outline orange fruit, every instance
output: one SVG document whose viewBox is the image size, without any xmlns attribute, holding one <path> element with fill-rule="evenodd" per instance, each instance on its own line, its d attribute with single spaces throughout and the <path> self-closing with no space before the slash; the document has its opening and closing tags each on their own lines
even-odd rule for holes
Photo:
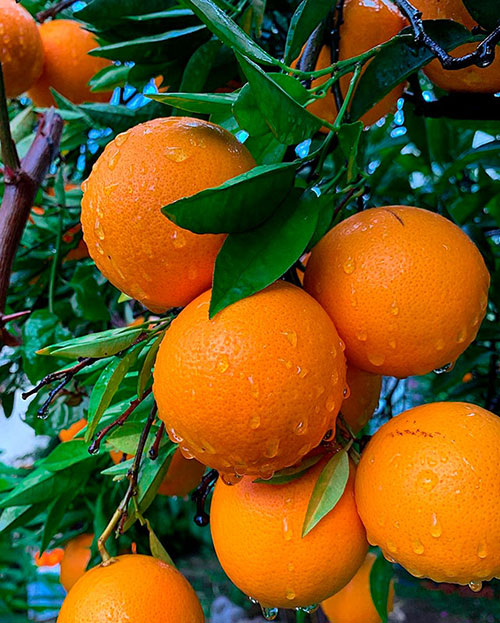
<svg viewBox="0 0 500 623">
<path fill-rule="evenodd" d="M 60 581 L 64 588 L 69 591 L 85 572 L 91 557 L 90 547 L 94 539 L 94 534 L 82 534 L 69 541 L 64 549 L 64 554 L 60 566 Z"/>
<path fill-rule="evenodd" d="M 399 33 L 406 25 L 405 20 L 396 7 L 389 0 L 346 0 L 344 6 L 344 21 L 340 29 L 339 61 L 346 60 L 355 57 L 388 40 Z M 404 89 L 404 83 L 394 89 L 361 118 L 366 126 L 371 125 L 384 116 L 395 110 L 398 99 L 402 96 Z M 314 102 L 308 106 L 308 111 L 333 124 L 338 113 L 333 93 L 331 89 L 326 96 Z M 321 50 L 315 70 L 324 69 L 332 64 L 331 50 L 329 46 L 324 46 Z M 340 85 L 341 91 L 345 97 L 348 90 L 352 74 L 348 74 L 340 78 Z M 328 75 L 315 79 L 311 86 L 316 87 L 324 83 L 331 77 Z"/>
<path fill-rule="evenodd" d="M 461 229 L 440 215 L 419 208 L 403 206 L 390 206 L 367 210 L 349 217 L 331 230 L 314 248 L 305 273 L 305 287 L 323 306 L 330 315 L 346 345 L 346 357 L 354 365 L 369 372 L 400 377 L 426 373 L 454 362 L 475 338 L 487 308 L 489 275 L 482 257 L 477 248 Z"/>
<path fill-rule="evenodd" d="M 172 323 L 161 343 L 155 366 L 153 390 L 161 418 L 172 441 L 178 442 L 185 457 L 193 456 L 201 462 L 228 475 L 258 474 L 269 478 L 274 471 L 294 464 L 318 444 L 329 429 L 334 429 L 345 386 L 345 365 L 342 344 L 334 326 L 320 305 L 298 287 L 279 281 L 260 292 L 227 307 L 210 320 L 208 315 L 211 292 L 206 292 L 187 306 Z"/>
<path fill-rule="evenodd" d="M 322 460 L 299 478 L 283 485 L 253 482 L 250 477 L 245 477 L 238 486 L 231 487 L 218 480 L 215 487 L 211 506 L 210 523 L 213 541 L 217 556 L 224 570 L 234 584 L 264 607 L 278 607 L 283 608 L 306 607 L 320 602 L 346 585 L 362 564 L 368 549 L 365 532 L 357 512 L 354 497 L 354 466 L 351 464 L 351 472 L 345 491 L 337 504 L 305 537 L 301 536 L 307 507 L 316 482 L 328 458 Z"/>
<path fill-rule="evenodd" d="M 87 421 L 84 417 L 78 421 L 70 425 L 68 429 L 62 429 L 59 433 L 59 438 L 61 442 L 66 442 L 71 440 L 87 425 Z"/>
<path fill-rule="evenodd" d="M 392 419 L 379 429 L 363 452 L 356 479 L 356 499 L 360 516 L 367 530 L 369 542 L 379 545 L 387 559 L 396 561 L 417 577 L 428 577 L 437 582 L 450 582 L 470 586 L 476 591 L 482 582 L 500 576 L 500 518 L 495 510 L 500 498 L 498 471 L 500 461 L 500 418 L 476 405 L 461 403 L 433 403 L 411 409 Z"/>
<path fill-rule="evenodd" d="M 179 450 L 175 450 L 167 472 L 158 490 L 158 494 L 168 496 L 178 496 L 183 497 L 189 494 L 200 482 L 206 467 L 194 459 L 186 459 Z"/>
<path fill-rule="evenodd" d="M 39 551 L 35 552 L 34 559 L 36 566 L 55 566 L 61 562 L 63 558 L 64 554 L 64 550 L 61 548 L 56 548 L 53 550 L 45 551 L 40 555 Z"/>
<path fill-rule="evenodd" d="M 491 65 L 485 68 L 480 68 L 475 65 L 457 70 L 445 70 L 437 59 L 431 62 L 424 70 L 429 79 L 437 86 L 445 90 L 455 92 L 494 93 L 500 91 L 500 56 L 497 52 L 495 59 Z M 463 24 L 466 28 L 471 29 L 478 25 L 467 10 L 461 0 L 414 0 L 413 5 L 421 11 L 424 19 L 450 19 Z M 478 43 L 471 43 L 460 46 L 451 52 L 452 56 L 459 57 L 473 52 L 477 47 Z"/>
<path fill-rule="evenodd" d="M 469 372 L 465 374 L 462 379 L 462 383 L 467 383 L 472 381 L 474 377 L 472 373 L 470 372 Z"/>
<path fill-rule="evenodd" d="M 52 88 L 75 104 L 80 104 L 84 102 L 108 102 L 111 92 L 91 92 L 88 83 L 91 78 L 102 69 L 111 65 L 111 61 L 98 57 L 90 56 L 88 52 L 98 47 L 95 35 L 84 29 L 82 25 L 75 21 L 63 19 L 58 19 L 42 23 L 39 29 L 44 51 L 44 59 L 43 71 L 37 82 L 28 90 L 28 95 L 36 106 L 46 107 L 56 105 L 50 90 Z"/>
<path fill-rule="evenodd" d="M 161 213 L 161 208 L 179 199 L 220 184 L 251 169 L 256 164 L 248 150 L 223 128 L 199 119 L 171 117 L 156 119 L 139 125 L 118 136 L 107 146 L 95 165 L 87 181 L 83 183 L 82 218 L 84 237 L 92 257 L 101 271 L 115 286 L 153 311 L 160 312 L 170 307 L 185 305 L 211 285 L 215 258 L 224 240 L 224 235 L 197 235 L 175 225 Z"/>
<path fill-rule="evenodd" d="M 58 618 L 58 623 L 108 623 L 112 621 L 116 623 L 147 623 L 165 621 L 180 623 L 204 623 L 203 611 L 194 590 L 182 574 L 173 567 L 159 560 L 149 556 L 132 554 L 119 556 L 90 570 L 77 582 L 64 601 Z"/>
<path fill-rule="evenodd" d="M 323 602 L 321 606 L 330 623 L 383 623 L 376 609 L 372 599 L 370 585 L 370 573 L 376 558 L 374 554 L 368 553 L 364 562 L 353 578 L 345 587 Z M 392 612 L 394 599 L 394 589 L 393 582 L 391 582 L 388 598 L 387 611 Z"/>
<path fill-rule="evenodd" d="M 7 97 L 16 97 L 31 87 L 34 82 L 38 79 L 42 71 L 44 54 L 42 43 L 35 20 L 25 8 L 14 0 L 0 0 L 0 55 Z"/>
<path fill-rule="evenodd" d="M 347 423 L 354 433 L 359 433 L 368 422 L 377 408 L 379 402 L 382 384 L 382 377 L 359 369 L 352 365 L 348 364 L 347 369 L 346 379 L 349 390 L 349 396 L 344 399 L 341 408 L 341 412 Z"/>
</svg>

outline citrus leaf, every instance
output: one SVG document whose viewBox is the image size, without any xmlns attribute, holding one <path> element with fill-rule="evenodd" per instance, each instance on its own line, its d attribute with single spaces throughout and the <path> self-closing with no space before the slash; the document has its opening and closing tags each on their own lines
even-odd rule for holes
<svg viewBox="0 0 500 623">
<path fill-rule="evenodd" d="M 347 161 L 347 183 L 351 183 L 356 177 L 358 173 L 357 156 L 360 138 L 363 130 L 363 122 L 357 122 L 350 124 L 343 124 L 338 133 L 338 138 L 340 147 Z"/>
<path fill-rule="evenodd" d="M 291 187 L 293 183 L 298 162 L 257 166 L 249 171 L 229 180 L 218 187 L 204 190 L 192 196 L 181 199 L 162 208 L 162 212 L 174 223 L 196 233 L 230 233 L 246 231 L 255 228 L 267 219 Z"/>
<path fill-rule="evenodd" d="M 173 561 L 152 528 L 150 522 L 146 518 L 145 522 L 149 533 L 149 540 L 150 550 L 153 557 L 164 562 L 169 565 L 175 568 L 175 565 Z"/>
<path fill-rule="evenodd" d="M 89 82 L 92 92 L 105 92 L 120 86 L 125 86 L 131 67 L 126 65 L 112 65 L 104 68 L 94 75 Z"/>
<path fill-rule="evenodd" d="M 303 45 L 314 30 L 327 15 L 332 7 L 332 0 L 303 0 L 298 7 L 292 17 L 286 40 L 285 51 L 285 62 L 289 63 L 298 57 Z"/>
<path fill-rule="evenodd" d="M 390 585 L 394 572 L 391 564 L 382 556 L 378 556 L 373 565 L 370 572 L 370 589 L 372 600 L 379 615 L 384 623 L 387 623 L 388 617 L 388 608 L 387 608 Z"/>
<path fill-rule="evenodd" d="M 148 98 L 156 101 L 188 112 L 200 114 L 212 114 L 229 112 L 232 106 L 237 99 L 237 95 L 230 93 L 168 93 L 164 94 L 149 94 Z"/>
<path fill-rule="evenodd" d="M 349 460 L 346 452 L 343 450 L 331 458 L 322 471 L 317 481 L 310 499 L 306 513 L 303 527 L 302 536 L 306 536 L 319 522 L 319 521 L 333 509 L 343 494 L 349 477 Z"/>
<path fill-rule="evenodd" d="M 67 470 L 59 472 L 52 472 L 42 467 L 39 467 L 25 478 L 9 494 L 2 498 L 0 502 L 0 507 L 18 506 L 22 506 L 30 504 L 35 504 L 49 500 L 74 486 L 74 473 Z"/>
<path fill-rule="evenodd" d="M 265 479 L 258 479 L 253 482 L 264 484 L 277 485 L 285 484 L 301 477 L 313 466 L 321 460 L 322 456 L 318 454 L 318 455 L 306 458 L 298 465 L 293 467 L 282 469 L 275 473 L 271 479 L 263 480 Z"/>
<path fill-rule="evenodd" d="M 58 532 L 60 524 L 69 506 L 79 491 L 79 487 L 75 487 L 74 489 L 55 498 L 49 506 L 47 510 L 47 515 L 44 522 L 40 550 L 41 555 L 48 547 L 53 536 Z"/>
<path fill-rule="evenodd" d="M 107 444 L 111 446 L 112 449 L 132 456 L 136 453 L 141 434 L 144 428 L 144 422 L 126 422 L 121 426 L 114 430 L 112 434 L 107 439 Z M 157 431 L 156 427 L 153 431 Z"/>
<path fill-rule="evenodd" d="M 77 359 L 81 357 L 106 358 L 111 356 L 129 347 L 141 333 L 142 329 L 138 328 L 119 328 L 105 331 L 69 340 L 48 346 L 36 352 L 40 355 L 46 355 L 62 357 L 72 359 Z"/>
<path fill-rule="evenodd" d="M 38 504 L 32 505 L 31 504 L 19 506 L 12 506 L 5 509 L 0 516 L 0 534 L 8 529 L 10 531 L 21 525 L 25 525 L 42 513 L 46 508 L 46 503 L 44 502 Z"/>
<path fill-rule="evenodd" d="M 73 439 L 56 446 L 49 456 L 42 460 L 40 464 L 46 469 L 53 472 L 57 472 L 77 463 L 88 460 L 93 458 L 88 451 L 88 447 L 83 439 Z"/>
<path fill-rule="evenodd" d="M 154 366 L 159 347 L 164 336 L 164 332 L 162 332 L 151 345 L 147 353 L 138 377 L 137 390 L 137 396 L 141 398 L 149 383 L 152 379 L 152 370 Z"/>
<path fill-rule="evenodd" d="M 495 29 L 500 22 L 500 6 L 497 0 L 462 0 L 465 6 L 472 17 L 484 28 L 489 31 Z"/>
<path fill-rule="evenodd" d="M 121 476 L 125 476 L 130 470 L 132 468 L 134 459 L 131 458 L 125 461 L 121 461 L 117 464 L 113 465 L 110 467 L 105 469 L 100 472 L 103 475 L 107 475 L 116 477 Z"/>
</svg>

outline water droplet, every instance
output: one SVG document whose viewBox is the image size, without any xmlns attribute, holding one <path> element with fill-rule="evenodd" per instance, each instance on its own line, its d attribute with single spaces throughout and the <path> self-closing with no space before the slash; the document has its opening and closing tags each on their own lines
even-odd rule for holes
<svg viewBox="0 0 500 623">
<path fill-rule="evenodd" d="M 454 363 L 448 363 L 441 367 L 434 370 L 434 373 L 439 374 L 447 373 L 448 372 L 452 370 L 454 366 Z"/>
<path fill-rule="evenodd" d="M 274 474 L 274 469 L 272 465 L 270 464 L 262 464 L 258 470 L 260 478 L 264 479 L 262 480 L 267 480 L 271 479 Z"/>
<path fill-rule="evenodd" d="M 180 231 L 176 230 L 171 234 L 171 236 L 170 237 L 173 243 L 174 248 L 178 249 L 183 247 L 186 245 L 186 241 L 185 237 Z"/>
<path fill-rule="evenodd" d="M 120 186 L 120 184 L 118 183 L 112 183 L 114 184 L 109 184 L 104 187 L 104 191 L 105 195 L 109 196 L 112 192 Z"/>
<path fill-rule="evenodd" d="M 395 300 L 393 302 L 391 305 L 391 314 L 395 316 L 397 316 L 399 313 L 399 308 Z"/>
<path fill-rule="evenodd" d="M 288 600 L 292 600 L 295 599 L 296 595 L 295 591 L 293 589 L 289 588 L 287 589 L 286 590 L 286 597 Z"/>
<path fill-rule="evenodd" d="M 397 344 L 395 339 L 393 338 L 392 337 L 389 341 L 389 345 L 394 351 L 396 348 Z"/>
<path fill-rule="evenodd" d="M 88 186 L 88 179 L 87 179 L 83 181 L 82 181 L 81 185 L 81 189 L 84 194 L 87 190 Z"/>
<path fill-rule="evenodd" d="M 295 567 L 293 563 L 289 562 L 287 565 L 288 570 L 291 572 L 295 570 Z"/>
<path fill-rule="evenodd" d="M 242 478 L 242 476 L 235 473 L 232 474 L 228 473 L 221 473 L 221 478 L 225 485 L 232 486 L 238 483 Z"/>
<path fill-rule="evenodd" d="M 417 480 L 417 484 L 427 491 L 433 490 L 438 483 L 439 479 L 435 472 L 431 470 L 424 470 L 419 473 Z"/>
<path fill-rule="evenodd" d="M 487 548 L 485 544 L 484 543 L 480 543 L 478 546 L 477 553 L 478 557 L 482 559 L 486 558 L 488 554 Z"/>
<path fill-rule="evenodd" d="M 175 146 L 170 146 L 165 148 L 165 154 L 168 159 L 177 162 L 182 162 L 186 160 L 190 155 L 183 149 L 179 147 Z"/>
<path fill-rule="evenodd" d="M 279 439 L 270 439 L 268 440 L 267 440 L 265 445 L 264 454 L 267 458 L 273 458 L 277 456 L 279 450 L 279 446 L 280 442 Z"/>
<path fill-rule="evenodd" d="M 270 621 L 272 621 L 276 619 L 278 615 L 278 608 L 273 608 L 261 607 L 262 614 L 265 620 Z"/>
<path fill-rule="evenodd" d="M 180 443 L 184 440 L 183 439 L 180 435 L 179 436 L 176 432 L 172 427 L 168 433 L 169 436 L 171 440 L 175 443 Z"/>
<path fill-rule="evenodd" d="M 480 300 L 480 307 L 483 312 L 486 310 L 488 303 L 488 299 L 487 295 L 483 295 Z"/>
<path fill-rule="evenodd" d="M 248 596 L 249 601 L 254 604 L 258 604 L 258 600 L 250 596 Z"/>
<path fill-rule="evenodd" d="M 419 555 L 423 554 L 425 550 L 424 546 L 421 541 L 417 538 L 412 542 L 412 548 L 415 554 Z"/>
<path fill-rule="evenodd" d="M 298 436 L 302 435 L 306 433 L 308 428 L 308 423 L 307 419 L 304 418 L 304 419 L 298 422 L 294 428 L 294 434 L 298 435 Z"/>
<path fill-rule="evenodd" d="M 97 236 L 101 241 L 104 240 L 105 236 L 104 231 L 100 223 L 99 219 L 96 219 L 94 228 Z"/>
<path fill-rule="evenodd" d="M 435 513 L 433 513 L 432 516 L 432 523 L 430 532 L 431 536 L 435 538 L 439 538 L 442 534 L 442 528 L 440 522 L 439 522 Z"/>
<path fill-rule="evenodd" d="M 436 350 L 440 351 L 444 349 L 445 345 L 445 341 L 441 338 L 437 340 L 435 346 Z"/>
<path fill-rule="evenodd" d="M 347 274 L 352 274 L 354 271 L 356 267 L 355 261 L 352 257 L 348 257 L 348 259 L 344 262 L 343 267 L 344 272 Z"/>
<path fill-rule="evenodd" d="M 180 450 L 184 458 L 185 458 L 189 460 L 194 458 L 194 456 L 189 449 L 185 446 L 180 446 Z"/>
<path fill-rule="evenodd" d="M 98 252 L 100 255 L 104 255 L 104 251 L 100 244 L 96 240 L 95 245 L 95 247 Z"/>
<path fill-rule="evenodd" d="M 259 391 L 257 383 L 254 380 L 252 376 L 248 376 L 248 380 L 250 384 L 250 391 L 251 395 L 255 398 L 259 398 Z"/>
<path fill-rule="evenodd" d="M 234 470 L 237 476 L 241 477 L 245 475 L 246 474 L 248 470 L 248 466 L 246 464 L 242 463 L 238 463 L 234 465 Z"/>
<path fill-rule="evenodd" d="M 366 331 L 361 330 L 357 332 L 356 336 L 359 341 L 366 341 L 368 337 Z"/>
<path fill-rule="evenodd" d="M 297 369 L 299 378 L 304 378 L 308 375 L 309 371 L 308 369 L 304 368 L 300 368 L 298 367 Z"/>
<path fill-rule="evenodd" d="M 315 612 L 319 609 L 319 604 L 311 604 L 311 605 L 298 608 L 298 610 L 300 610 L 306 613 L 307 614 L 311 614 Z"/>
<path fill-rule="evenodd" d="M 293 537 L 293 532 L 291 528 L 288 523 L 288 519 L 286 518 L 287 517 L 283 518 L 283 531 L 285 540 L 290 541 Z"/>
<path fill-rule="evenodd" d="M 333 395 L 331 395 L 327 398 L 325 406 L 328 412 L 332 412 L 334 411 L 336 407 L 336 403 L 335 398 Z"/>
<path fill-rule="evenodd" d="M 370 363 L 375 366 L 382 366 L 385 360 L 385 355 L 381 354 L 373 353 L 367 353 L 367 357 Z"/>
<path fill-rule="evenodd" d="M 457 337 L 457 343 L 462 343 L 466 340 L 467 334 L 467 330 L 465 329 L 461 329 L 458 334 Z"/>
<path fill-rule="evenodd" d="M 350 397 L 351 393 L 350 387 L 347 384 L 343 391 L 343 398 L 346 399 Z"/>
<path fill-rule="evenodd" d="M 260 415 L 258 414 L 254 414 L 250 416 L 248 423 L 249 423 L 249 427 L 254 430 L 258 428 L 259 428 L 261 422 Z"/>
<path fill-rule="evenodd" d="M 225 373 L 229 367 L 229 361 L 227 355 L 222 355 L 217 362 L 216 366 L 218 371 L 221 373 Z"/>
<path fill-rule="evenodd" d="M 282 359 L 284 358 L 278 358 L 278 361 L 283 364 L 284 364 L 287 369 L 290 369 L 292 366 L 292 362 L 288 360 Z"/>
<path fill-rule="evenodd" d="M 392 541 L 388 540 L 387 543 L 387 548 L 392 554 L 397 553 L 397 547 Z"/>
<path fill-rule="evenodd" d="M 110 170 L 114 170 L 116 167 L 121 156 L 121 152 L 117 149 L 110 157 L 109 161 L 108 162 L 108 166 Z"/>
<path fill-rule="evenodd" d="M 297 345 L 297 335 L 295 331 L 291 330 L 287 330 L 281 332 L 287 339 L 291 346 L 295 348 Z"/>
<path fill-rule="evenodd" d="M 473 580 L 469 582 L 469 586 L 470 590 L 477 593 L 481 591 L 482 589 L 482 582 L 480 581 Z"/>
<path fill-rule="evenodd" d="M 117 147 L 121 146 L 128 140 L 129 136 L 128 132 L 124 132 L 122 133 L 117 135 L 114 141 Z"/>
</svg>

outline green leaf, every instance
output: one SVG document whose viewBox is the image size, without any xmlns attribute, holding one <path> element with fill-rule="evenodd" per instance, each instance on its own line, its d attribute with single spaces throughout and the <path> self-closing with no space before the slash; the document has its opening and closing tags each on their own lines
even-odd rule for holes
<svg viewBox="0 0 500 623">
<path fill-rule="evenodd" d="M 69 470 L 54 473 L 42 467 L 40 467 L 23 479 L 21 483 L 1 500 L 0 506 L 4 507 L 15 506 L 22 506 L 51 500 L 58 495 L 74 486 L 74 474 Z"/>
<path fill-rule="evenodd" d="M 237 99 L 237 95 L 230 93 L 167 93 L 165 94 L 148 94 L 148 98 L 167 105 L 178 108 L 185 111 L 198 114 L 209 114 L 229 112 L 232 106 Z"/>
<path fill-rule="evenodd" d="M 299 465 L 283 469 L 275 473 L 271 479 L 263 480 L 265 479 L 256 479 L 254 482 L 263 484 L 278 485 L 286 484 L 303 476 L 309 469 L 320 461 L 322 457 L 321 454 L 304 459 Z"/>
<path fill-rule="evenodd" d="M 159 347 L 164 336 L 164 332 L 162 332 L 151 345 L 147 353 L 138 377 L 137 388 L 137 395 L 139 398 L 143 396 L 144 392 L 152 379 L 152 370 L 154 366 Z"/>
<path fill-rule="evenodd" d="M 79 491 L 80 487 L 75 487 L 74 489 L 55 498 L 49 506 L 47 510 L 47 515 L 44 522 L 40 550 L 40 554 L 44 552 L 48 547 L 53 536 L 59 531 L 59 527 L 69 506 Z"/>
<path fill-rule="evenodd" d="M 249 59 L 237 54 L 238 60 L 250 84 L 254 94 L 259 94 L 256 98 L 258 106 L 270 129 L 279 141 L 287 145 L 297 144 L 308 138 L 320 129 L 326 123 L 309 112 L 258 66 Z"/>
<path fill-rule="evenodd" d="M 117 87 L 125 86 L 131 68 L 127 65 L 112 65 L 104 68 L 94 75 L 89 82 L 92 92 L 106 92 Z"/>
<path fill-rule="evenodd" d="M 500 6 L 497 0 L 463 0 L 464 4 L 471 15 L 482 27 L 489 31 L 494 30 L 500 21 Z"/>
<path fill-rule="evenodd" d="M 221 46 L 221 42 L 215 39 L 211 39 L 200 46 L 192 55 L 186 65 L 184 70 L 180 87 L 180 92 L 197 92 L 203 90 L 206 82 Z"/>
<path fill-rule="evenodd" d="M 332 510 L 343 495 L 349 476 L 349 460 L 346 452 L 343 450 L 332 457 L 325 466 L 318 479 L 315 486 L 307 509 L 303 527 L 302 536 L 306 536 L 319 522 L 320 520 Z"/>
<path fill-rule="evenodd" d="M 101 321 L 108 321 L 110 317 L 109 310 L 98 283 L 95 272 L 95 267 L 84 264 L 79 264 L 76 269 L 69 283 L 70 287 L 74 290 L 75 294 L 73 301 L 73 308 L 76 315 L 92 322 Z"/>
<path fill-rule="evenodd" d="M 36 354 L 55 356 L 73 359 L 77 359 L 81 357 L 85 357 L 104 358 L 109 357 L 131 346 L 136 339 L 142 332 L 142 328 L 121 328 L 119 329 L 113 329 L 69 340 L 48 346 L 39 350 Z"/>
<path fill-rule="evenodd" d="M 285 62 L 288 64 L 299 56 L 302 47 L 314 30 L 325 17 L 333 6 L 331 0 L 303 0 L 298 7 L 292 17 L 286 40 L 285 51 Z"/>
<path fill-rule="evenodd" d="M 371 569 L 370 574 L 370 589 L 372 600 L 379 615 L 384 623 L 387 623 L 388 617 L 388 601 L 390 586 L 394 571 L 392 565 L 382 556 L 378 556 Z"/>
<path fill-rule="evenodd" d="M 75 17 L 80 20 L 87 22 L 99 28 L 109 28 L 111 24 L 119 22 L 127 16 L 142 14 L 145 8 L 145 4 L 144 0 L 91 0 L 86 6 L 75 12 Z M 165 8 L 165 0 L 148 0 L 147 5 L 147 11 L 152 12 L 159 11 Z"/>
<path fill-rule="evenodd" d="M 89 401 L 88 416 L 88 422 L 84 440 L 88 443 L 92 438 L 99 422 L 104 412 L 110 404 L 112 399 L 126 374 L 135 361 L 144 344 L 140 344 L 122 357 L 116 357 L 106 366 L 92 390 Z"/>
<path fill-rule="evenodd" d="M 43 512 L 46 508 L 46 505 L 43 501 L 43 503 L 32 505 L 31 504 L 19 506 L 12 506 L 5 509 L 0 516 L 0 533 L 4 532 L 8 530 L 11 531 L 18 526 L 27 524 Z"/>
<path fill-rule="evenodd" d="M 210 318 L 229 305 L 266 287 L 284 274 L 303 253 L 315 229 L 321 203 L 314 192 L 308 191 L 302 194 L 297 189 L 293 189 L 268 221 L 259 227 L 248 232 L 229 235 L 217 257 L 214 274 L 214 280 L 210 312 Z"/>
<path fill-rule="evenodd" d="M 409 29 L 405 29 L 404 34 L 394 37 L 369 63 L 365 68 L 358 82 L 350 109 L 351 118 L 357 120 L 392 90 L 414 73 L 434 59 L 433 53 L 423 46 L 417 47 Z M 430 37 L 439 43 L 445 50 L 450 51 L 463 44 L 472 41 L 473 37 L 469 31 L 460 24 L 447 20 L 434 20 L 425 22 L 425 28 Z"/>
<path fill-rule="evenodd" d="M 122 426 L 116 429 L 107 439 L 107 443 L 111 446 L 113 450 L 119 451 L 132 456 L 136 455 L 137 448 L 141 434 L 144 428 L 144 422 L 125 422 Z"/>
<path fill-rule="evenodd" d="M 91 460 L 92 458 L 88 451 L 88 447 L 83 439 L 74 439 L 57 445 L 49 456 L 42 460 L 41 464 L 45 469 L 54 472 L 60 471 L 70 466 L 83 461 Z"/>
<path fill-rule="evenodd" d="M 343 124 L 338 133 L 338 138 L 340 147 L 347 161 L 347 183 L 353 182 L 358 173 L 357 157 L 360 138 L 363 130 L 363 122 L 357 122 L 350 124 Z"/>
<path fill-rule="evenodd" d="M 171 566 L 175 568 L 175 565 L 172 559 L 168 553 L 155 533 L 149 521 L 145 520 L 149 534 L 149 540 L 150 550 L 153 557 L 162 561 Z"/>
<path fill-rule="evenodd" d="M 100 472 L 103 475 L 108 475 L 116 477 L 119 476 L 125 476 L 130 470 L 133 466 L 134 458 L 129 459 L 124 461 L 121 461 L 117 464 L 113 465 L 110 467 L 105 469 Z"/>
<path fill-rule="evenodd" d="M 307 251 L 312 249 L 330 229 L 332 225 L 332 221 L 335 210 L 334 195 L 330 194 L 323 194 L 317 199 L 320 203 L 318 218 L 315 231 L 310 240 L 306 250 Z"/>
<path fill-rule="evenodd" d="M 17 143 L 26 137 L 31 135 L 36 121 L 36 116 L 31 105 L 20 112 L 11 120 L 10 125 L 13 142 Z"/>
<path fill-rule="evenodd" d="M 298 162 L 259 166 L 230 180 L 215 188 L 210 188 L 192 196 L 181 199 L 162 208 L 162 212 L 174 223 L 196 233 L 232 233 L 245 231 L 255 228 L 267 219 L 292 186 Z"/>
<path fill-rule="evenodd" d="M 226 14 L 226 13 L 210 0 L 183 0 L 183 4 L 190 8 L 209 29 L 224 43 L 230 48 L 258 62 L 269 64 L 278 64 L 277 60 L 270 55 L 257 44 L 231 19 Z"/>
</svg>

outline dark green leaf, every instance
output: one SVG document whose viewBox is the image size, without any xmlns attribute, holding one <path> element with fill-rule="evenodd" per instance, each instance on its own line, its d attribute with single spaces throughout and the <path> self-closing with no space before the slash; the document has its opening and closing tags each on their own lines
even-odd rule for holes
<svg viewBox="0 0 500 623">
<path fill-rule="evenodd" d="M 471 15 L 482 27 L 489 31 L 496 28 L 500 21 L 500 5 L 497 0 L 463 0 L 464 4 Z"/>
<path fill-rule="evenodd" d="M 62 470 L 74 464 L 93 459 L 88 452 L 88 447 L 83 439 L 73 439 L 57 446 L 51 453 L 51 454 L 42 461 L 43 467 L 48 470 L 54 472 Z"/>
<path fill-rule="evenodd" d="M 30 381 L 35 382 L 47 374 L 53 371 L 57 366 L 57 362 L 49 361 L 38 356 L 40 349 L 45 350 L 46 345 L 56 340 L 64 339 L 69 336 L 69 331 L 63 328 L 58 317 L 46 309 L 34 311 L 23 325 L 22 334 L 22 347 L 23 369 Z M 60 356 L 58 352 L 56 356 Z"/>
<path fill-rule="evenodd" d="M 12 506 L 5 509 L 0 516 L 0 533 L 8 530 L 10 531 L 21 525 L 25 525 L 42 513 L 46 508 L 45 502 L 33 505 L 30 504 L 21 506 Z"/>
<path fill-rule="evenodd" d="M 360 138 L 363 130 L 363 125 L 360 121 L 356 123 L 342 125 L 338 134 L 339 145 L 347 161 L 347 182 L 350 183 L 354 181 L 358 173 L 357 157 Z"/>
<path fill-rule="evenodd" d="M 158 350 L 165 333 L 161 333 L 152 343 L 147 353 L 138 377 L 137 390 L 137 396 L 141 398 L 152 379 L 152 370 L 154 366 Z"/>
<path fill-rule="evenodd" d="M 107 321 L 110 317 L 108 308 L 105 300 L 101 293 L 101 289 L 97 280 L 94 266 L 90 266 L 85 264 L 80 264 L 77 267 L 69 284 L 75 293 L 74 301 L 73 307 L 77 315 L 91 321 Z"/>
<path fill-rule="evenodd" d="M 131 68 L 127 65 L 113 65 L 104 68 L 95 75 L 89 82 L 92 92 L 110 91 L 109 90 L 119 86 L 123 86 L 126 82 Z"/>
<path fill-rule="evenodd" d="M 12 491 L 1 499 L 0 506 L 4 507 L 15 506 L 22 506 L 52 500 L 55 496 L 59 495 L 64 491 L 70 489 L 73 485 L 74 474 L 67 470 L 59 472 L 52 472 L 41 467 L 30 474 Z"/>
<path fill-rule="evenodd" d="M 292 18 L 288 32 L 285 48 L 285 62 L 289 63 L 298 57 L 303 46 L 313 31 L 326 16 L 332 8 L 332 0 L 303 0 L 296 10 Z"/>
<path fill-rule="evenodd" d="M 190 112 L 200 114 L 207 114 L 222 113 L 230 111 L 233 104 L 236 100 L 237 96 L 235 94 L 219 93 L 167 93 L 165 94 L 154 94 L 148 95 L 149 98 L 158 102 Z"/>
<path fill-rule="evenodd" d="M 370 574 L 370 590 L 373 602 L 379 615 L 384 623 L 387 623 L 388 617 L 388 599 L 391 581 L 394 573 L 392 565 L 382 556 L 378 556 L 371 569 Z"/>
<path fill-rule="evenodd" d="M 90 357 L 103 358 L 111 356 L 129 347 L 141 333 L 142 328 L 119 328 L 105 331 L 85 336 L 80 338 L 76 338 L 48 346 L 39 350 L 38 355 L 48 355 L 62 357 L 72 359 L 77 359 L 81 357 Z"/>
<path fill-rule="evenodd" d="M 79 487 L 75 487 L 74 489 L 55 498 L 48 508 L 46 517 L 44 523 L 40 548 L 40 554 L 44 552 L 48 547 L 53 536 L 58 532 L 61 521 L 62 521 L 69 506 L 79 491 Z"/>
</svg>

